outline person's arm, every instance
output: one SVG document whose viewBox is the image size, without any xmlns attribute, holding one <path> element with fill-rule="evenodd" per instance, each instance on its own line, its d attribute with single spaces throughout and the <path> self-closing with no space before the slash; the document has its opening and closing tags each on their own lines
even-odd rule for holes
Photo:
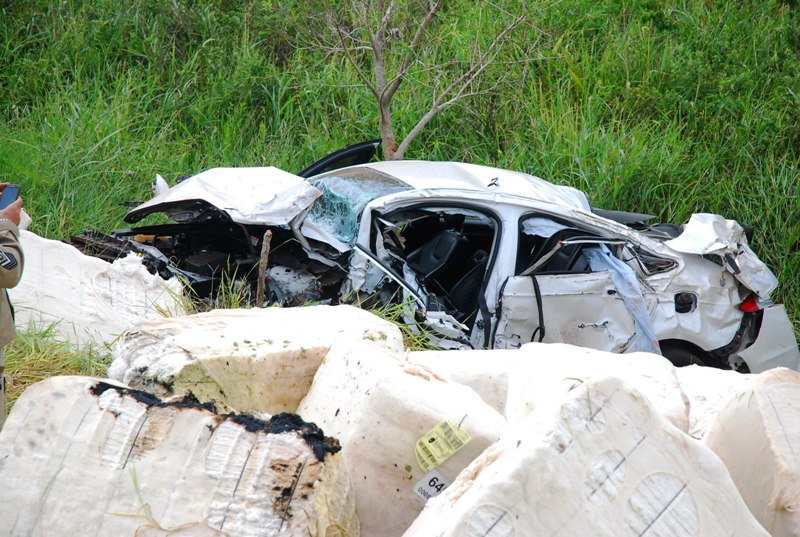
<svg viewBox="0 0 800 537">
<path fill-rule="evenodd" d="M 0 211 L 0 288 L 10 288 L 16 286 L 20 280 L 23 268 L 23 253 L 19 241 L 19 231 L 20 213 L 23 202 L 22 198 L 18 198 L 15 202 Z"/>
</svg>

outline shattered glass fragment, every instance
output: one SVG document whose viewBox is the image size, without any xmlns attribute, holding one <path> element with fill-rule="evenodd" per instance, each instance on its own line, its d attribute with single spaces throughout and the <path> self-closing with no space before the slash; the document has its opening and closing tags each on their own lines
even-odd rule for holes
<svg viewBox="0 0 800 537">
<path fill-rule="evenodd" d="M 307 218 L 321 228 L 327 231 L 345 243 L 352 243 L 358 229 L 358 217 L 367 203 L 375 198 L 411 189 L 411 187 L 395 178 L 374 170 L 362 168 L 361 169 L 341 170 L 310 180 L 311 184 L 322 192 L 322 196 L 316 202 Z"/>
</svg>

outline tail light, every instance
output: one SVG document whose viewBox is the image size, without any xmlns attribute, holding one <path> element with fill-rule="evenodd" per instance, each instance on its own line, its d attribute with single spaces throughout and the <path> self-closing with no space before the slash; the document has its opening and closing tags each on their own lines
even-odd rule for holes
<svg viewBox="0 0 800 537">
<path fill-rule="evenodd" d="M 757 294 L 752 293 L 737 307 L 742 311 L 748 313 L 754 313 L 761 310 L 762 308 L 758 302 Z"/>
</svg>

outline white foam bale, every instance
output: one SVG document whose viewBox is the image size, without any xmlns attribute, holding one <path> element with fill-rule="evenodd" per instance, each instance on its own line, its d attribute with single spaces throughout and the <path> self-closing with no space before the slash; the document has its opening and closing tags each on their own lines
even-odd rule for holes
<svg viewBox="0 0 800 537">
<path fill-rule="evenodd" d="M 333 439 L 322 438 L 322 432 L 310 424 L 299 423 L 299 427 L 287 426 L 282 419 L 299 420 L 298 416 L 282 415 L 267 423 L 219 415 L 196 405 L 164 405 L 140 392 L 136 393 L 85 377 L 54 377 L 31 386 L 17 401 L 0 436 L 0 536 L 23 535 L 124 535 L 267 536 L 280 535 L 313 536 L 358 535 L 352 488 Z"/>
<path fill-rule="evenodd" d="M 311 384 L 314 374 L 335 338 L 341 334 L 357 339 L 367 339 L 392 350 L 403 350 L 401 333 L 395 325 L 368 312 L 351 306 L 314 306 L 297 308 L 266 308 L 218 310 L 179 318 L 167 318 L 143 324 L 128 332 L 113 346 L 109 376 L 130 386 L 165 397 L 190 391 L 201 401 L 215 400 L 218 404 L 242 412 L 264 411 L 270 413 L 293 412 Z"/>
<path fill-rule="evenodd" d="M 364 537 L 391 537 L 401 535 L 423 508 L 426 499 L 414 492 L 421 482 L 428 482 L 435 476 L 439 482 L 453 480 L 458 473 L 506 430 L 506 420 L 468 387 L 447 381 L 428 370 L 404 362 L 398 357 L 368 341 L 339 339 L 332 347 L 319 369 L 309 392 L 298 408 L 298 413 L 341 441 L 343 455 L 354 484 L 356 495 L 356 510 Z M 451 426 L 467 433 L 471 438 L 466 444 L 432 470 L 419 465 L 416 454 L 416 443 L 445 420 L 452 420 Z"/>
<path fill-rule="evenodd" d="M 755 375 L 751 384 L 731 397 L 704 438 L 705 444 L 715 451 L 725 463 L 744 500 L 756 518 L 773 537 L 800 536 L 800 415 L 800 373 L 783 368 L 777 368 Z"/>
<path fill-rule="evenodd" d="M 510 423 L 520 422 L 535 408 L 553 398 L 559 399 L 562 395 L 591 378 L 615 376 L 629 383 L 650 400 L 659 412 L 682 431 L 687 432 L 689 427 L 688 402 L 680 387 L 675 372 L 675 367 L 666 359 L 658 355 L 647 353 L 618 354 L 566 344 L 530 343 L 521 347 L 518 352 L 526 359 L 519 361 L 509 376 L 508 398 L 506 402 L 505 415 Z"/>
<path fill-rule="evenodd" d="M 43 238 L 24 230 L 20 234 L 20 241 L 25 254 L 25 266 L 21 280 L 17 286 L 8 291 L 15 308 L 17 326 L 21 329 L 42 329 L 54 325 L 57 332 L 62 338 L 79 346 L 105 347 L 113 342 L 122 332 L 144 321 L 162 318 L 165 314 L 178 315 L 185 313 L 181 298 L 182 286 L 176 277 L 167 281 L 156 275 L 150 274 L 135 254 L 117 260 L 112 264 L 98 258 L 85 255 L 71 245 Z"/>
<path fill-rule="evenodd" d="M 527 356 L 514 349 L 500 349 L 494 350 L 434 351 L 417 351 L 409 352 L 406 359 L 410 363 L 426 367 L 452 382 L 463 384 L 473 389 L 487 403 L 501 413 L 504 412 L 508 394 L 509 374 L 518 364 L 519 360 L 525 360 Z"/>
<path fill-rule="evenodd" d="M 716 420 L 718 415 L 733 395 L 749 389 L 756 375 L 739 373 L 735 371 L 695 365 L 675 368 L 680 387 L 689 400 L 689 434 L 695 438 L 702 439 Z"/>
<path fill-rule="evenodd" d="M 631 536 L 662 537 L 764 537 L 768 535 L 747 510 L 722 462 L 708 449 L 667 422 L 641 394 L 617 378 L 591 379 L 550 404 L 542 405 L 466 468 L 440 496 L 432 499 L 404 537 L 456 537 Z"/>
</svg>

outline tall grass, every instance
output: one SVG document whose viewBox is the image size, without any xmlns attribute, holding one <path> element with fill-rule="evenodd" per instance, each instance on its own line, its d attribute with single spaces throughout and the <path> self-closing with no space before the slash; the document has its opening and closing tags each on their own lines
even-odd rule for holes
<svg viewBox="0 0 800 537">
<path fill-rule="evenodd" d="M 795 322 L 800 318 L 800 205 L 797 201 L 800 160 L 800 4 L 776 0 L 752 2 L 657 0 L 546 0 L 529 5 L 528 23 L 514 32 L 486 79 L 507 82 L 494 92 L 442 112 L 412 145 L 407 158 L 464 160 L 521 170 L 587 191 L 595 206 L 652 213 L 664 221 L 685 221 L 692 212 L 716 212 L 756 227 L 755 249 L 779 276 L 782 284 L 774 299 L 786 303 Z M 35 232 L 53 238 L 66 238 L 85 227 L 107 230 L 122 225 L 122 201 L 146 199 L 156 172 L 170 180 L 214 166 L 271 164 L 294 172 L 333 149 L 377 135 L 377 122 L 373 100 L 342 56 L 316 47 L 310 33 L 320 31 L 318 0 L 214 2 L 136 0 L 121 5 L 107 0 L 26 1 L 0 7 L 0 180 L 20 182 Z M 422 55 L 421 62 L 451 61 L 443 76 L 457 72 L 468 60 L 474 41 L 488 40 L 507 18 L 484 3 L 453 0 L 441 14 L 435 41 Z M 395 110 L 397 131 L 406 132 L 430 103 L 432 89 L 442 82 L 434 69 L 414 68 L 398 94 Z M 500 2 L 516 13 L 525 3 Z"/>
<path fill-rule="evenodd" d="M 110 354 L 101 352 L 93 348 L 77 348 L 73 345 L 59 340 L 55 334 L 55 326 L 43 330 L 18 333 L 17 337 L 4 349 L 7 384 L 8 406 L 9 411 L 13 404 L 26 387 L 41 380 L 58 375 L 73 375 L 105 377 L 107 368 L 110 363 Z"/>
</svg>

